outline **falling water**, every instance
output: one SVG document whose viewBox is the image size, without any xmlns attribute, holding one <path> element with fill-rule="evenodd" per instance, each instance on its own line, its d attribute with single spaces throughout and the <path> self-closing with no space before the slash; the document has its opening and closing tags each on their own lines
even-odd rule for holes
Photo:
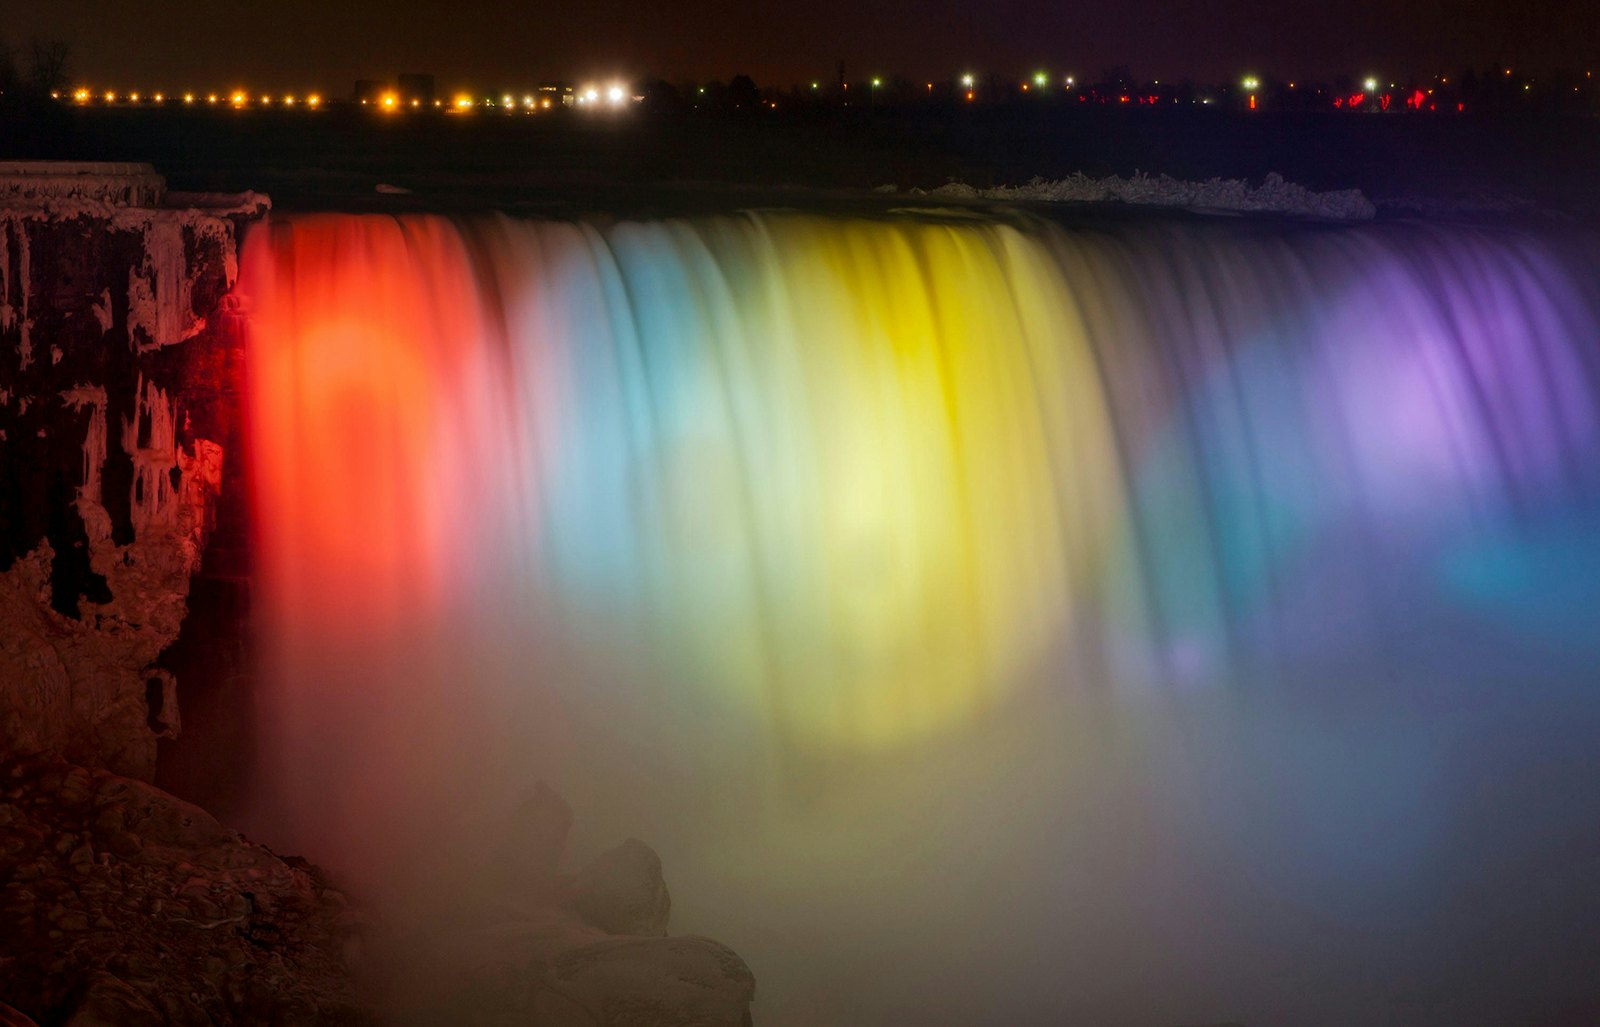
<svg viewBox="0 0 1600 1027">
<path fill-rule="evenodd" d="M 253 308 L 252 405 L 265 688 L 262 829 L 395 895 L 446 906 L 498 810 L 539 777 L 556 782 L 580 813 L 579 849 L 639 833 L 663 851 L 680 928 L 722 936 L 756 967 L 764 1023 L 1081 1022 L 1427 1022 L 1461 1009 L 1525 1015 L 1533 995 L 1559 1012 L 1595 942 L 1542 922 L 1555 908 L 1600 910 L 1596 834 L 1589 739 L 1600 710 L 1600 299 L 1590 243 L 1497 230 L 1400 225 L 1345 228 L 1143 220 L 1077 228 L 911 214 L 876 219 L 763 213 L 601 226 L 486 218 L 322 216 L 279 219 L 250 238 L 243 286 Z M 1502 995 L 1479 966 L 1543 967 L 1539 989 Z"/>
</svg>

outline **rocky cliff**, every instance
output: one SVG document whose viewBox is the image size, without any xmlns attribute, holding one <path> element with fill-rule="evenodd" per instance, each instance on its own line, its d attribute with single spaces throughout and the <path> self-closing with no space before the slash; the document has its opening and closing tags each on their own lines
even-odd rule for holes
<svg viewBox="0 0 1600 1027">
<path fill-rule="evenodd" d="M 157 741 L 180 730 L 174 676 L 155 662 L 179 635 L 192 575 L 199 566 L 237 426 L 241 334 L 228 297 L 237 272 L 236 244 L 242 224 L 266 212 L 265 197 L 167 194 L 147 165 L 0 164 L 0 682 L 0 753 L 47 753 L 145 780 L 154 774 Z"/>
</svg>

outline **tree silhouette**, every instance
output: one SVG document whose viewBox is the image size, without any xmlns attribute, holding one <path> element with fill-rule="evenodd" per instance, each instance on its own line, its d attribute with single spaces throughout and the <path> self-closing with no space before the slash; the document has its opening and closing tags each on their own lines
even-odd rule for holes
<svg viewBox="0 0 1600 1027">
<path fill-rule="evenodd" d="M 744 74 L 738 74 L 731 81 L 728 88 L 729 101 L 735 110 L 756 110 L 760 105 L 760 93 L 752 78 Z"/>
</svg>

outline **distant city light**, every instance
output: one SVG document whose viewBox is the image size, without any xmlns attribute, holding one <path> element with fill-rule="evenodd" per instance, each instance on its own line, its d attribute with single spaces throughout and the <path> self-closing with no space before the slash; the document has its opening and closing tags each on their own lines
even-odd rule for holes
<svg viewBox="0 0 1600 1027">
<path fill-rule="evenodd" d="M 974 87 L 975 83 L 975 75 L 968 73 L 961 76 L 961 82 L 964 88 L 970 89 Z"/>
<path fill-rule="evenodd" d="M 165 97 L 163 93 L 158 92 L 154 94 L 153 99 L 155 103 L 160 104 L 164 103 Z"/>
<path fill-rule="evenodd" d="M 1043 71 L 1039 71 L 1034 74 L 1033 79 L 1034 84 L 1041 88 L 1045 87 L 1048 83 L 1048 75 Z"/>
<path fill-rule="evenodd" d="M 881 78 L 877 77 L 873 77 L 871 80 L 871 86 L 874 88 L 880 87 L 882 83 Z"/>
<path fill-rule="evenodd" d="M 613 85 L 608 90 L 607 95 L 610 102 L 614 105 L 619 105 L 625 100 L 625 90 L 619 85 Z"/>
<path fill-rule="evenodd" d="M 392 92 L 387 92 L 382 95 L 380 101 L 382 107 L 387 111 L 393 111 L 398 105 L 398 96 Z"/>
<path fill-rule="evenodd" d="M 320 106 L 322 100 L 319 94 L 312 94 L 307 97 L 306 102 L 307 106 L 314 108 Z"/>
<path fill-rule="evenodd" d="M 195 97 L 193 93 L 185 93 L 183 96 L 183 102 L 186 104 L 191 104 L 195 101 Z"/>
<path fill-rule="evenodd" d="M 1376 78 L 1369 77 L 1365 80 L 1364 85 L 1365 91 L 1370 93 L 1376 91 L 1378 87 L 1378 82 Z"/>
<path fill-rule="evenodd" d="M 815 91 L 820 89 L 820 83 L 814 80 L 811 84 L 811 90 Z"/>
<path fill-rule="evenodd" d="M 130 94 L 129 100 L 134 103 L 138 103 L 140 99 L 140 94 L 136 92 Z"/>
<path fill-rule="evenodd" d="M 108 91 L 105 95 L 106 102 L 111 103 L 115 102 L 116 98 L 116 95 L 114 91 Z"/>
<path fill-rule="evenodd" d="M 79 88 L 74 92 L 73 96 L 76 101 L 80 103 L 87 103 L 90 98 L 90 91 L 86 88 Z"/>
<path fill-rule="evenodd" d="M 501 97 L 502 106 L 509 107 L 514 106 L 514 100 L 513 96 L 509 94 L 506 94 Z"/>
<path fill-rule="evenodd" d="M 286 106 L 294 106 L 296 102 L 296 99 L 292 94 L 288 94 L 283 97 L 283 104 Z"/>
<path fill-rule="evenodd" d="M 523 99 L 523 103 L 526 108 L 533 108 L 535 105 L 535 97 L 531 95 L 525 95 Z"/>
<path fill-rule="evenodd" d="M 1074 76 L 1068 75 L 1064 80 L 1067 87 L 1073 87 L 1075 84 L 1075 80 Z"/>
<path fill-rule="evenodd" d="M 217 94 L 213 93 L 207 95 L 207 102 L 210 104 L 215 104 L 220 101 Z"/>
<path fill-rule="evenodd" d="M 1259 81 L 1255 76 L 1250 76 L 1243 79 L 1242 86 L 1249 91 L 1255 91 L 1259 86 Z"/>
</svg>

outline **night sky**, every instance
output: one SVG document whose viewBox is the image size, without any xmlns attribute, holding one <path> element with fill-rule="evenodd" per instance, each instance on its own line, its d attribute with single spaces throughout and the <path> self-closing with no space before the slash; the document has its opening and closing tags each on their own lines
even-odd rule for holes
<svg viewBox="0 0 1600 1027">
<path fill-rule="evenodd" d="M 723 78 L 745 71 L 763 85 L 832 78 L 842 57 L 852 77 L 902 73 L 914 79 L 950 77 L 963 70 L 1019 75 L 1038 67 L 1086 76 L 1122 64 L 1147 77 L 1222 79 L 1248 71 L 1287 77 L 1442 72 L 1504 60 L 1532 69 L 1600 63 L 1600 23 L 1591 0 L 1352 0 L 1317 4 L 1230 0 L 1150 0 L 1107 4 L 1078 0 L 933 0 L 915 4 L 882 0 L 814 0 L 786 5 L 736 0 L 576 0 L 538 5 L 510 0 L 456 3 L 395 0 L 172 0 L 137 4 L 104 0 L 8 0 L 0 17 L 0 37 L 14 45 L 36 38 L 70 41 L 74 79 L 103 88 L 313 88 L 343 94 L 356 77 L 387 78 L 404 71 L 433 72 L 443 88 L 517 86 L 548 78 L 657 75 L 673 80 Z"/>
</svg>

